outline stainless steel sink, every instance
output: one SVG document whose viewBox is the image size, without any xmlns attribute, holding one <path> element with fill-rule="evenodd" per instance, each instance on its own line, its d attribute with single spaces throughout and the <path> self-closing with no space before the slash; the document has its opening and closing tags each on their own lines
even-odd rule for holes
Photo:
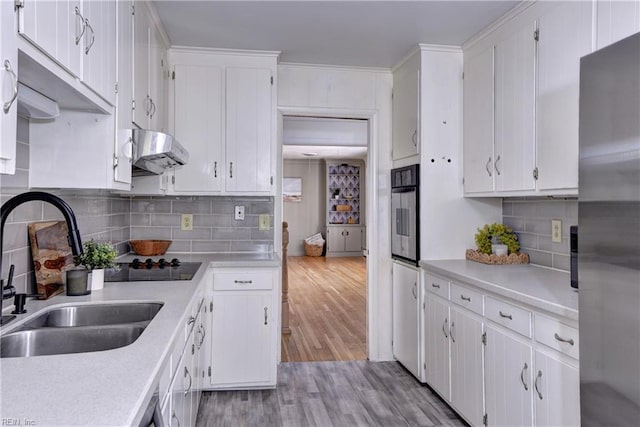
<svg viewBox="0 0 640 427">
<path fill-rule="evenodd" d="M 47 328 L 19 331 L 8 334 L 0 338 L 0 357 L 23 357 L 45 355 L 92 352 L 101 351 L 123 347 L 132 343 L 141 335 L 145 328 L 146 324 L 130 325 L 66 328 Z"/>
<path fill-rule="evenodd" d="M 0 339 L 0 357 L 24 357 L 46 355 L 92 352 L 114 349 L 129 345 L 137 339 L 162 307 L 163 303 L 118 303 L 112 304 L 79 305 L 56 308 L 46 311 L 27 322 L 13 332 L 3 335 Z"/>
<path fill-rule="evenodd" d="M 21 329 L 31 329 L 49 327 L 70 327 L 89 326 L 122 324 L 138 322 L 149 321 L 159 312 L 163 305 L 160 303 L 120 303 L 116 304 L 82 305 L 55 308 L 42 314 L 26 323 Z"/>
</svg>

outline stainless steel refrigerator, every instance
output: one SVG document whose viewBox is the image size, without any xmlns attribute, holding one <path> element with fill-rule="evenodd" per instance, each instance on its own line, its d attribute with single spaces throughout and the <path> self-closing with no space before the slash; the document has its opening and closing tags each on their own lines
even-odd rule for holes
<svg viewBox="0 0 640 427">
<path fill-rule="evenodd" d="M 580 139 L 578 240 L 579 319 L 581 419 L 583 425 L 605 425 L 634 426 L 640 425 L 640 32 L 617 43 L 581 58 L 580 83 Z"/>
</svg>

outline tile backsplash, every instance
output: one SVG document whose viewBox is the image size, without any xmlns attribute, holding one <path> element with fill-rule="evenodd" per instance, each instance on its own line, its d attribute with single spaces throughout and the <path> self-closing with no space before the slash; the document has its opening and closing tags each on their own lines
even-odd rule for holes
<svg viewBox="0 0 640 427">
<path fill-rule="evenodd" d="M 577 225 L 578 217 L 578 204 L 577 199 L 571 198 L 566 199 L 530 198 L 504 198 L 503 203 L 503 223 L 511 227 L 518 234 L 522 252 L 529 253 L 531 264 L 539 265 L 569 271 L 570 267 L 570 253 L 569 238 L 571 225 Z M 555 219 L 562 220 L 562 243 L 552 243 L 551 234 L 552 227 L 550 221 Z"/>
</svg>

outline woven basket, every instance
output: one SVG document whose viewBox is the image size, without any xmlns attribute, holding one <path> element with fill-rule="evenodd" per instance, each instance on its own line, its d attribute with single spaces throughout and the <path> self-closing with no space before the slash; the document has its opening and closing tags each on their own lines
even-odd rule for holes
<svg viewBox="0 0 640 427">
<path fill-rule="evenodd" d="M 336 211 L 341 212 L 346 212 L 351 211 L 351 206 L 349 205 L 336 205 Z"/>
<path fill-rule="evenodd" d="M 163 255 L 167 250 L 172 242 L 171 240 L 132 240 L 129 242 L 132 249 L 137 255 L 146 256 L 150 256 Z"/>
<path fill-rule="evenodd" d="M 318 244 L 310 244 L 305 241 L 304 243 L 304 247 L 306 256 L 317 257 L 322 255 L 324 244 L 316 245 Z"/>
</svg>

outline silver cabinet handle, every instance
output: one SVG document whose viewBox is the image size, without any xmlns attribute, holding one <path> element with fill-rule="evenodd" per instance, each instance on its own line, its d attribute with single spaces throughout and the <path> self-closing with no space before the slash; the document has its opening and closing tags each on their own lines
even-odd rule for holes
<svg viewBox="0 0 640 427">
<path fill-rule="evenodd" d="M 445 319 L 442 326 L 442 330 L 445 337 L 448 338 L 448 335 L 445 329 L 445 325 L 447 325 L 448 321 L 448 320 L 446 317 Z"/>
<path fill-rule="evenodd" d="M 492 160 L 490 156 L 485 166 L 487 172 L 490 178 L 492 175 L 491 171 L 489 167 L 489 166 Z"/>
<path fill-rule="evenodd" d="M 233 178 L 233 162 L 230 162 L 229 171 L 229 177 L 232 178 Z"/>
<path fill-rule="evenodd" d="M 189 377 L 189 384 L 187 388 L 185 389 L 184 393 L 185 397 L 191 390 L 192 384 L 192 377 L 186 366 L 185 367 L 184 378 Z"/>
<path fill-rule="evenodd" d="M 187 322 L 187 325 L 190 325 L 195 323 L 195 318 L 192 316 L 190 316 Z"/>
<path fill-rule="evenodd" d="M 201 347 L 205 339 L 206 335 L 206 328 L 202 324 L 200 325 L 201 329 L 201 334 L 200 345 Z"/>
<path fill-rule="evenodd" d="M 453 320 L 451 323 L 450 331 L 449 329 L 449 334 L 453 343 L 455 343 L 454 330 L 454 328 L 455 324 Z"/>
<path fill-rule="evenodd" d="M 252 280 L 234 280 L 234 283 L 237 284 L 252 284 Z"/>
<path fill-rule="evenodd" d="M 217 161 L 214 161 L 214 178 L 217 178 Z"/>
<path fill-rule="evenodd" d="M 264 325 L 268 325 L 268 307 L 264 307 Z"/>
<path fill-rule="evenodd" d="M 85 32 L 87 24 L 85 19 L 81 14 L 78 7 L 75 7 L 75 15 L 80 19 L 81 25 L 81 30 L 80 34 L 77 34 L 77 28 L 76 26 L 76 31 L 75 44 L 78 45 L 81 39 Z"/>
<path fill-rule="evenodd" d="M 180 421 L 176 415 L 175 412 L 175 410 L 173 410 L 172 413 L 172 420 L 175 419 L 177 423 L 177 427 L 181 427 Z"/>
<path fill-rule="evenodd" d="M 92 27 L 89 22 L 88 18 L 85 18 L 85 23 L 87 28 L 88 27 L 91 32 L 91 39 L 89 43 L 85 48 L 85 54 L 88 55 L 95 41 L 95 33 Z"/>
<path fill-rule="evenodd" d="M 520 375 L 520 379 L 525 391 L 528 391 L 528 386 L 525 381 L 524 376 L 525 371 L 528 369 L 528 364 L 525 362 Z"/>
<path fill-rule="evenodd" d="M 534 385 L 536 391 L 540 400 L 544 399 L 543 398 L 543 396 L 539 389 L 538 383 L 542 376 L 542 372 L 540 371 L 539 370 L 535 380 Z"/>
<path fill-rule="evenodd" d="M 151 97 L 150 99 L 150 118 L 152 119 L 155 114 L 157 110 L 156 104 L 155 103 Z"/>
<path fill-rule="evenodd" d="M 417 147 L 417 130 L 415 130 L 412 135 L 411 138 L 412 141 L 414 146 Z"/>
<path fill-rule="evenodd" d="M 150 116 L 151 108 L 151 98 L 149 94 L 147 94 L 145 99 L 144 101 L 144 105 L 146 116 Z"/>
<path fill-rule="evenodd" d="M 416 298 L 417 300 L 417 283 L 414 282 L 414 284 L 412 288 L 412 294 L 415 300 Z"/>
<path fill-rule="evenodd" d="M 573 339 L 566 339 L 560 336 L 556 333 L 555 332 L 554 337 L 557 341 L 570 344 L 572 347 L 575 343 Z"/>
<path fill-rule="evenodd" d="M 495 160 L 494 167 L 496 171 L 498 176 L 502 175 L 501 174 L 500 170 L 498 168 L 498 164 L 501 158 L 499 154 Z"/>
<path fill-rule="evenodd" d="M 432 283 L 431 287 L 432 286 L 434 288 L 440 289 L 440 285 L 435 283 Z"/>
<path fill-rule="evenodd" d="M 12 105 L 16 99 L 18 94 L 18 81 L 17 76 L 11 65 L 10 61 L 7 59 L 5 59 L 4 64 L 4 70 L 10 74 L 12 78 L 13 84 L 13 92 L 11 98 L 3 104 L 3 109 L 5 114 L 8 113 Z"/>
<path fill-rule="evenodd" d="M 500 317 L 510 319 L 508 320 L 513 320 L 512 317 L 513 316 L 509 314 L 505 314 L 501 311 L 499 311 L 499 313 Z"/>
<path fill-rule="evenodd" d="M 468 302 L 471 302 L 471 297 L 467 297 L 462 294 L 460 295 L 460 299 Z"/>
</svg>

